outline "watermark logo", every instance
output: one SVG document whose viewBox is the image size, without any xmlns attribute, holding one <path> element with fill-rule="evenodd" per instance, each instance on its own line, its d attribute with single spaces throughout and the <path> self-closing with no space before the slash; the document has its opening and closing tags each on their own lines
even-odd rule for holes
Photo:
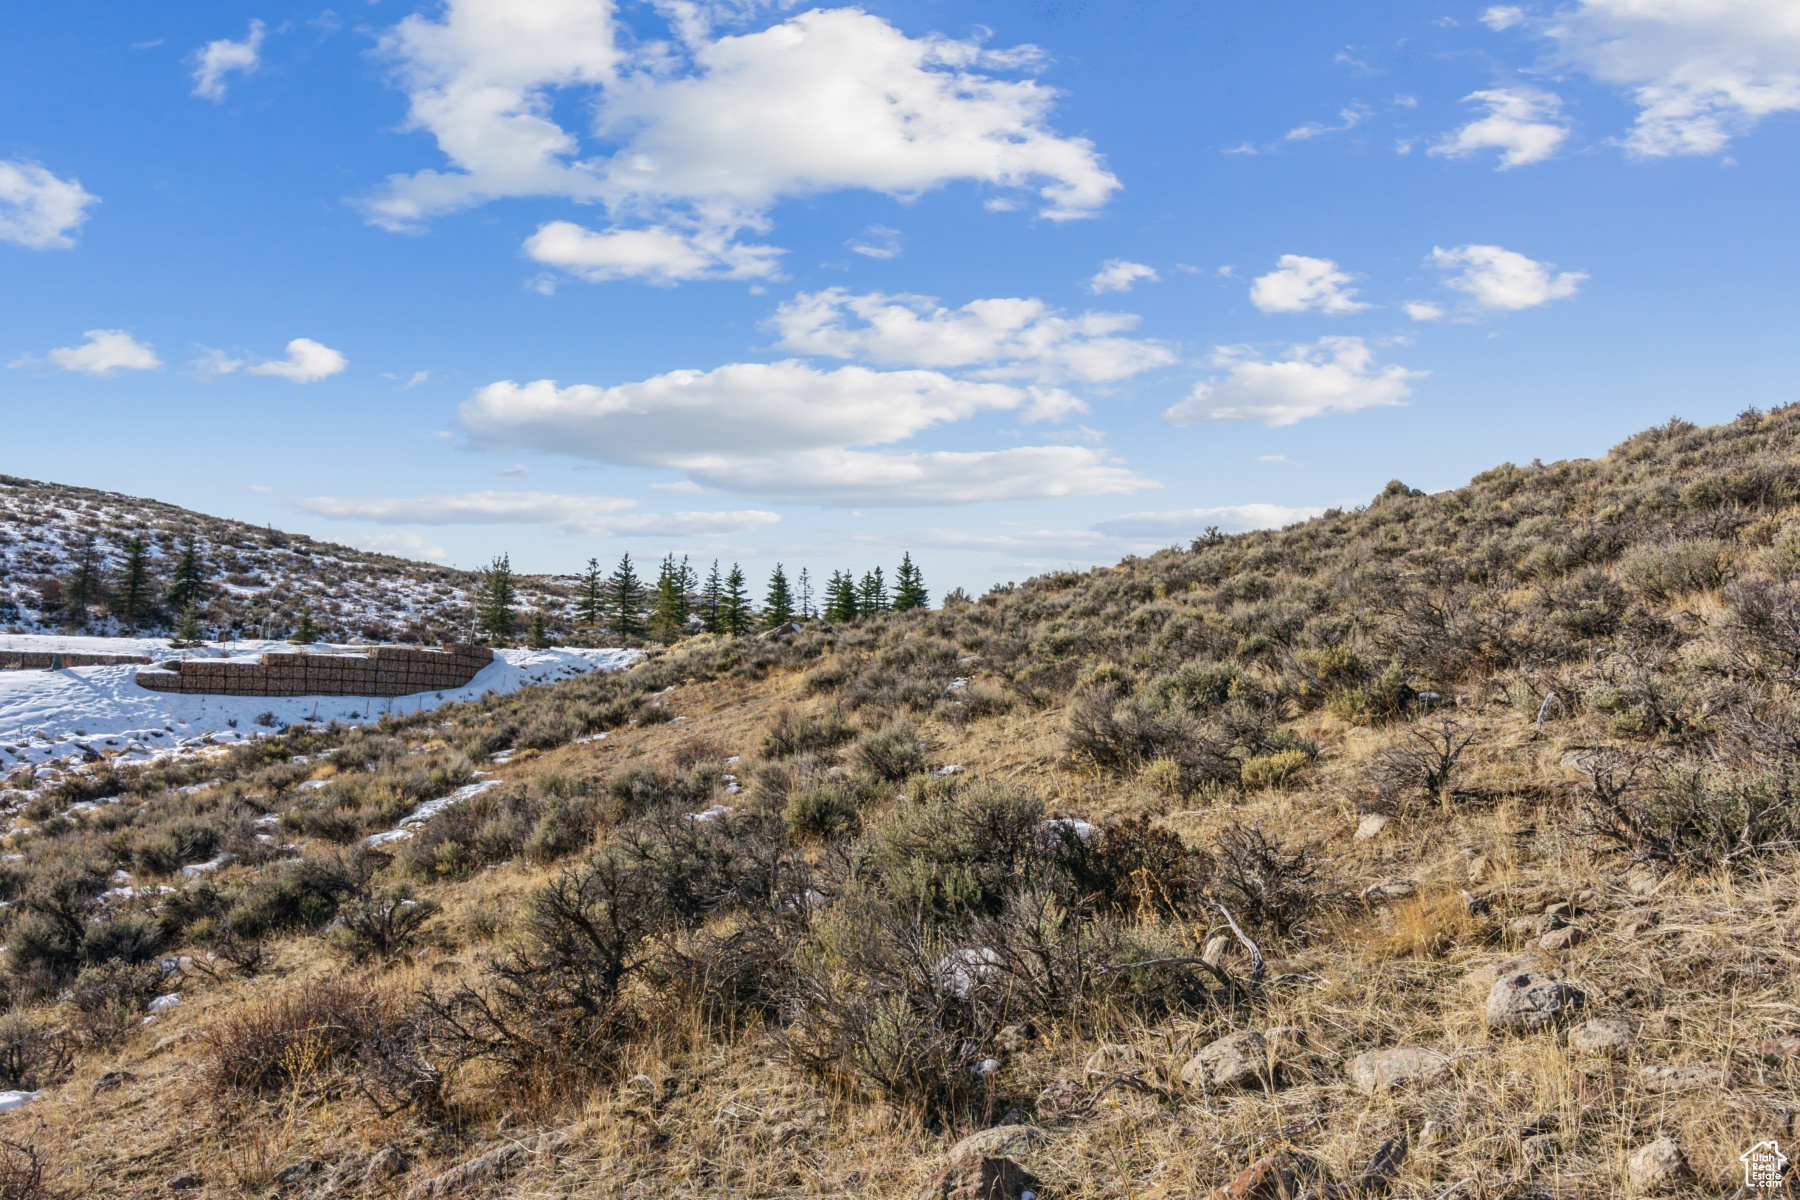
<svg viewBox="0 0 1800 1200">
<path fill-rule="evenodd" d="M 1776 1141 L 1771 1139 L 1759 1143 L 1740 1154 L 1739 1158 L 1744 1167 L 1746 1188 L 1775 1188 L 1781 1185 L 1782 1168 L 1790 1161 L 1781 1152 Z"/>
</svg>

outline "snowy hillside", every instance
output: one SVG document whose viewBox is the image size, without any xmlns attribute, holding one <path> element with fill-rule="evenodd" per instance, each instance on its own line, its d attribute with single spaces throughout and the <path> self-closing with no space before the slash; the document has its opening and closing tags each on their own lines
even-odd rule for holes
<svg viewBox="0 0 1800 1200">
<path fill-rule="evenodd" d="M 197 513 L 157 501 L 0 475 L 0 629 L 11 633 L 82 632 L 105 635 L 129 633 L 119 600 L 129 540 L 144 539 L 147 602 L 136 623 L 139 634 L 167 633 L 177 617 L 166 599 L 185 539 L 193 537 L 206 586 L 198 616 L 209 636 L 223 629 L 247 637 L 286 637 L 309 609 L 322 639 L 431 643 L 470 636 L 473 624 L 471 593 L 479 574 L 345 547 Z M 522 608 L 544 608 L 553 629 L 565 626 L 568 580 L 525 576 L 519 580 Z M 86 536 L 92 532 L 99 587 L 91 605 L 72 604 Z"/>
<path fill-rule="evenodd" d="M 551 650 L 505 649 L 463 688 L 386 699 L 345 696 L 303 697 L 256 697 L 170 694 L 142 688 L 134 681 L 138 667 L 121 665 L 42 670 L 0 670 L 0 777 L 19 767 L 96 758 L 140 761 L 207 745 L 228 745 L 302 722 L 355 724 L 375 720 L 386 712 L 409 712 L 551 682 L 592 671 L 624 669 L 640 656 L 633 649 Z M 145 653 L 159 659 L 173 656 L 166 640 L 0 636 L 0 650 L 97 650 L 114 653 Z M 283 643 L 248 642 L 199 654 L 256 657 L 268 649 L 292 649 Z"/>
</svg>

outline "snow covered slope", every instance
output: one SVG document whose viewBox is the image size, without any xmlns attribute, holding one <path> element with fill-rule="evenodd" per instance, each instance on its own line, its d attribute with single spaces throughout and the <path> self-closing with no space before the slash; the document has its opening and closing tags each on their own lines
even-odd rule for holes
<svg viewBox="0 0 1800 1200">
<path fill-rule="evenodd" d="M 640 652 L 622 649 L 568 650 L 501 649 L 494 662 L 461 689 L 395 698 L 323 697 L 235 697 L 168 694 L 139 687 L 133 666 L 80 667 L 61 670 L 0 670 L 0 775 L 22 766 L 106 756 L 137 762 L 168 753 L 245 740 L 302 721 L 357 723 L 376 720 L 386 712 L 411 712 L 598 670 L 616 670 L 630 665 Z M 159 659 L 170 656 L 166 639 L 114 639 L 0 635 L 0 650 L 89 650 L 118 653 L 147 653 Z M 231 654 L 252 657 L 283 642 L 245 643 Z"/>
</svg>

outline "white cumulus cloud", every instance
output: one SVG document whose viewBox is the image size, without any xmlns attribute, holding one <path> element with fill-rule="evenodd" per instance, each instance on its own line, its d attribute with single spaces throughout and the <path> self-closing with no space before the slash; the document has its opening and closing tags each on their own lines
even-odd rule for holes
<svg viewBox="0 0 1800 1200">
<path fill-rule="evenodd" d="M 1480 103 L 1488 114 L 1446 135 L 1429 148 L 1429 154 L 1463 158 L 1489 148 L 1501 151 L 1498 169 L 1504 170 L 1549 159 L 1567 138 L 1570 131 L 1561 119 L 1561 98 L 1538 88 L 1517 87 L 1475 91 L 1464 98 L 1466 102 Z"/>
<path fill-rule="evenodd" d="M 1355 279 L 1331 260 L 1285 253 L 1279 259 L 1276 269 L 1254 279 L 1250 293 L 1251 302 L 1265 313 L 1294 313 L 1318 311 L 1330 314 L 1344 314 L 1368 308 L 1368 304 L 1356 300 L 1357 289 L 1347 286 Z"/>
<path fill-rule="evenodd" d="M 49 363 L 61 369 L 100 377 L 110 376 L 121 371 L 156 369 L 162 365 L 150 344 L 139 342 L 124 330 L 95 329 L 84 332 L 85 343 L 78 346 L 52 349 L 45 356 Z M 42 362 L 28 355 L 8 364 L 15 368 L 39 366 Z"/>
<path fill-rule="evenodd" d="M 733 242 L 731 229 L 681 230 L 662 225 L 644 228 L 596 231 L 560 219 L 543 225 L 523 244 L 526 252 L 534 261 L 563 269 L 577 277 L 596 282 L 632 277 L 663 285 L 689 280 L 772 277 L 778 273 L 779 247 Z"/>
<path fill-rule="evenodd" d="M 952 310 L 932 298 L 905 294 L 853 294 L 841 287 L 803 294 L 781 305 L 769 324 L 781 334 L 780 346 L 804 354 L 942 369 L 977 368 L 977 378 L 1028 378 L 1044 382 L 1075 380 L 1092 383 L 1110 382 L 1177 361 L 1174 353 L 1160 342 L 1119 336 L 1135 327 L 1139 318 L 1130 314 L 1096 312 L 1067 317 L 1037 298 L 979 299 Z"/>
<path fill-rule="evenodd" d="M 1440 320 L 1447 314 L 1441 305 L 1427 301 L 1411 301 L 1402 305 L 1402 309 L 1409 318 L 1415 321 L 1424 322 Z"/>
<path fill-rule="evenodd" d="M 1353 412 L 1367 407 L 1401 405 L 1410 393 L 1410 383 L 1428 374 L 1394 365 L 1378 366 L 1373 351 L 1359 337 L 1325 337 L 1312 344 L 1293 345 L 1281 359 L 1267 360 L 1249 346 L 1218 347 L 1213 364 L 1225 370 L 1224 376 L 1198 384 L 1189 396 L 1163 413 L 1168 424 L 1185 425 L 1208 421 L 1255 420 L 1270 426 L 1283 426 L 1331 412 Z"/>
<path fill-rule="evenodd" d="M 1192 538 L 1212 526 L 1230 532 L 1278 528 L 1318 516 L 1326 510 L 1321 507 L 1294 507 L 1263 503 L 1251 503 L 1217 507 L 1133 513 L 1099 522 L 1092 528 L 1110 536 L 1132 538 Z"/>
<path fill-rule="evenodd" d="M 33 249 L 65 249 L 74 246 L 74 233 L 87 218 L 87 209 L 100 201 L 73 179 L 62 179 L 36 163 L 0 159 L 0 240 Z"/>
<path fill-rule="evenodd" d="M 367 535 L 349 539 L 352 544 L 363 549 L 405 558 L 443 562 L 449 559 L 448 551 L 441 545 L 411 531 L 401 531 L 396 533 Z"/>
<path fill-rule="evenodd" d="M 1447 286 L 1465 294 L 1476 308 L 1488 310 L 1517 311 L 1573 296 L 1588 275 L 1573 271 L 1555 272 L 1552 264 L 1535 261 L 1522 254 L 1493 245 L 1469 244 L 1450 249 L 1434 248 L 1426 260 L 1429 265 L 1458 273 L 1445 281 Z"/>
<path fill-rule="evenodd" d="M 1527 18 L 1522 8 L 1515 6 L 1491 6 L 1482 13 L 1480 20 L 1492 30 L 1499 32 L 1524 23 Z"/>
<path fill-rule="evenodd" d="M 1360 103 L 1339 110 L 1339 123 L 1334 125 L 1317 122 L 1308 122 L 1289 131 L 1286 135 L 1287 140 L 1304 141 L 1337 132 L 1342 132 L 1354 129 L 1373 115 L 1372 110 Z"/>
<path fill-rule="evenodd" d="M 742 532 L 779 521 L 778 514 L 757 510 L 709 512 L 639 513 L 636 500 L 618 497 L 488 490 L 478 492 L 403 498 L 361 497 L 310 497 L 298 502 L 304 510 L 332 518 L 365 520 L 385 524 L 455 525 L 472 524 L 537 524 L 558 528 L 566 532 L 594 536 L 644 535 L 695 536 Z"/>
<path fill-rule="evenodd" d="M 312 339 L 302 337 L 293 339 L 286 345 L 286 359 L 260 363 L 248 368 L 248 373 L 281 377 L 297 383 L 313 382 L 341 372 L 347 367 L 347 361 L 343 354 Z"/>
<path fill-rule="evenodd" d="M 1147 265 L 1133 262 L 1120 258 L 1112 258 L 1104 262 L 1100 271 L 1090 278 L 1087 289 L 1095 295 L 1113 292 L 1129 292 L 1138 280 L 1157 281 L 1160 277 L 1157 271 Z"/>
<path fill-rule="evenodd" d="M 770 273 L 776 251 L 768 246 L 732 246 L 740 232 L 767 230 L 770 210 L 782 199 L 862 188 L 906 199 L 958 180 L 1039 194 L 1041 215 L 1057 220 L 1089 216 L 1119 187 L 1089 141 L 1059 135 L 1047 125 L 1055 92 L 1032 79 L 1007 80 L 992 73 L 1030 65 L 1035 51 L 990 52 L 974 41 L 909 37 L 881 18 L 857 9 L 813 10 L 752 32 L 717 37 L 696 5 L 659 5 L 678 35 L 673 41 L 621 36 L 610 0 L 448 0 L 439 19 L 414 14 L 381 41 L 410 100 L 410 126 L 433 135 L 452 168 L 395 176 L 366 204 L 371 220 L 396 229 L 413 228 L 433 216 L 508 196 L 555 196 L 604 204 L 612 224 L 602 231 L 540 230 L 532 256 L 594 279 L 636 277 L 660 281 Z M 585 101 L 592 116 L 591 143 L 558 122 L 554 105 L 571 98 Z"/>
<path fill-rule="evenodd" d="M 232 72 L 251 73 L 260 63 L 260 47 L 265 35 L 263 21 L 251 20 L 245 38 L 241 41 L 221 39 L 210 42 L 190 56 L 195 81 L 193 95 L 219 102 L 226 96 L 225 77 Z"/>
<path fill-rule="evenodd" d="M 479 447 L 536 449 L 626 465 L 678 469 L 701 487 L 818 503 L 925 504 L 1131 491 L 1153 484 L 1092 449 L 1060 446 L 1024 447 L 992 452 L 918 452 L 864 449 L 901 442 L 926 430 L 986 413 L 1009 413 L 1027 420 L 1062 414 L 1069 399 L 1047 389 L 959 379 L 932 370 L 878 371 L 854 365 L 825 372 L 793 360 L 766 364 L 731 364 L 709 371 L 681 370 L 614 387 L 504 381 L 479 389 L 460 409 L 459 422 Z"/>
<path fill-rule="evenodd" d="M 1645 156 L 1717 153 L 1769 114 L 1800 110 L 1800 7 L 1791 0 L 1582 0 L 1558 11 L 1544 31 L 1559 44 L 1560 57 L 1598 80 L 1630 91 L 1640 113 L 1625 143 L 1630 152 Z"/>
</svg>

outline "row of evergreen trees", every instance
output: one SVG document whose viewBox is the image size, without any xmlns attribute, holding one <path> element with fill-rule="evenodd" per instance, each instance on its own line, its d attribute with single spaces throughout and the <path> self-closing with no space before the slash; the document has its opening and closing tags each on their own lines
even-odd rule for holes
<svg viewBox="0 0 1800 1200">
<path fill-rule="evenodd" d="M 67 624 L 80 628 L 88 626 L 95 610 L 103 607 L 134 632 L 141 623 L 172 617 L 179 621 L 190 617 L 206 602 L 208 589 L 206 572 L 201 560 L 197 537 L 191 531 L 181 542 L 180 551 L 166 585 L 159 590 L 154 579 L 148 542 L 142 535 L 129 536 L 124 545 L 122 558 L 115 569 L 98 547 L 94 533 L 86 533 L 72 569 L 62 582 L 59 617 Z"/>
<path fill-rule="evenodd" d="M 930 599 L 921 574 L 908 553 L 902 557 L 891 596 L 882 568 L 877 567 L 857 579 L 852 571 L 834 571 L 825 589 L 822 609 L 809 571 L 803 568 L 792 582 L 779 562 L 772 571 L 761 608 L 754 605 L 742 567 L 734 562 L 726 572 L 715 559 L 704 581 L 686 557 L 665 556 L 653 584 L 643 580 L 627 552 L 609 574 L 594 558 L 580 577 L 574 612 L 576 626 L 631 644 L 651 640 L 668 644 L 693 631 L 737 636 L 821 617 L 831 622 L 845 622 L 880 613 L 929 607 Z M 500 555 L 485 569 L 476 600 L 476 626 L 481 635 L 497 643 L 511 642 L 517 635 L 520 620 L 517 583 L 507 555 Z M 540 609 L 530 615 L 527 643 L 537 648 L 550 644 L 545 617 Z"/>
</svg>

